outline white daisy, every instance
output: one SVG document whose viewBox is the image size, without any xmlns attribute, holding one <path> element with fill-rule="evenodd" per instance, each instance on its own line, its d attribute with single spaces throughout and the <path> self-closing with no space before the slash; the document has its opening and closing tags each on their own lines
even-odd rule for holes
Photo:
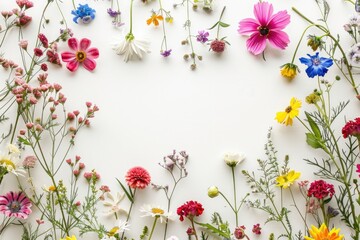
<svg viewBox="0 0 360 240">
<path fill-rule="evenodd" d="M 106 195 L 107 200 L 104 200 L 103 204 L 108 210 L 106 213 L 110 215 L 111 214 L 115 214 L 116 218 L 117 216 L 117 215 L 122 213 L 127 214 L 127 211 L 120 207 L 120 203 L 123 199 L 125 196 L 125 194 L 124 193 L 120 193 L 118 192 L 115 197 L 109 192 L 107 192 Z"/>
<path fill-rule="evenodd" d="M 11 144 L 10 144 L 7 146 L 8 150 L 8 154 L 0 154 L 0 167 L 1 167 L 6 170 L 7 173 L 11 173 L 17 176 L 25 176 L 23 175 L 27 172 L 22 168 L 21 164 L 20 155 L 20 150 L 15 146 Z"/>
<path fill-rule="evenodd" d="M 149 49 L 150 45 L 149 41 L 135 39 L 134 35 L 130 33 L 124 37 L 126 38 L 117 44 L 114 44 L 113 48 L 119 56 L 120 55 L 124 55 L 124 61 L 127 62 L 135 56 L 136 56 L 140 59 L 142 59 L 143 55 L 146 53 L 150 53 Z"/>
<path fill-rule="evenodd" d="M 153 217 L 157 217 L 159 218 L 161 223 L 167 219 L 170 219 L 171 221 L 171 217 L 172 213 L 171 212 L 167 212 L 164 208 L 151 206 L 152 205 L 144 205 L 140 208 L 140 212 L 142 212 L 145 214 L 141 216 L 144 217 L 150 216 Z"/>
</svg>

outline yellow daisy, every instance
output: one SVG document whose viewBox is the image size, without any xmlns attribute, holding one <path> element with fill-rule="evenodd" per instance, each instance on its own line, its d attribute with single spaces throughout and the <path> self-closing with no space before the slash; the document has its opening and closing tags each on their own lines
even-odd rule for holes
<svg viewBox="0 0 360 240">
<path fill-rule="evenodd" d="M 324 223 L 319 227 L 321 228 L 316 228 L 316 227 L 312 225 L 311 229 L 309 231 L 311 237 L 306 237 L 305 235 L 305 240 L 325 240 L 323 239 L 330 240 L 339 240 L 343 239 L 344 236 L 343 235 L 339 235 L 340 229 L 341 228 L 335 229 L 337 228 L 333 228 L 329 233 L 329 231 L 326 225 Z"/>
<path fill-rule="evenodd" d="M 294 79 L 297 74 L 297 67 L 296 65 L 291 63 L 288 63 L 283 65 L 280 71 L 281 75 L 289 80 L 290 80 Z"/>
<path fill-rule="evenodd" d="M 277 113 L 275 118 L 279 123 L 284 124 L 287 126 L 290 125 L 292 125 L 293 121 L 293 117 L 294 118 L 299 115 L 299 109 L 301 106 L 301 101 L 293 97 L 290 102 L 290 104 L 284 111 L 280 112 Z"/>
<path fill-rule="evenodd" d="M 293 169 L 286 174 L 278 176 L 276 180 L 278 184 L 276 185 L 285 189 L 289 187 L 290 187 L 290 185 L 294 183 L 294 181 L 298 179 L 299 178 L 301 174 L 300 172 L 295 172 Z"/>
</svg>

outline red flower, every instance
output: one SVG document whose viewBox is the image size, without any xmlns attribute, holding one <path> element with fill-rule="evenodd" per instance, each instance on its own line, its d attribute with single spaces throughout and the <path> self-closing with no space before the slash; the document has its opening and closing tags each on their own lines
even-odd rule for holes
<svg viewBox="0 0 360 240">
<path fill-rule="evenodd" d="M 356 165 L 357 169 L 356 172 L 360 174 L 360 164 L 358 164 Z M 360 175 L 359 176 L 360 178 Z"/>
<path fill-rule="evenodd" d="M 35 56 L 40 57 L 43 55 L 43 51 L 41 49 L 37 48 L 35 48 L 34 51 Z"/>
<path fill-rule="evenodd" d="M 204 209 L 201 204 L 195 201 L 187 201 L 186 203 L 181 206 L 177 209 L 177 213 L 180 217 L 180 221 L 183 221 L 185 216 L 191 220 L 196 216 L 200 216 L 203 213 Z"/>
<path fill-rule="evenodd" d="M 343 137 L 346 138 L 350 135 L 352 136 L 359 137 L 360 137 L 360 118 L 355 118 L 355 120 L 353 121 L 348 121 L 345 125 L 342 130 Z"/>
<path fill-rule="evenodd" d="M 48 48 L 48 40 L 44 34 L 40 33 L 38 36 L 38 38 L 42 44 L 44 48 Z"/>
<path fill-rule="evenodd" d="M 68 45 L 71 49 L 73 51 L 67 51 L 62 53 L 61 56 L 63 61 L 67 63 L 66 67 L 72 72 L 76 71 L 81 63 L 84 67 L 84 68 L 90 71 L 94 70 L 96 66 L 96 63 L 94 59 L 98 58 L 99 56 L 99 52 L 97 48 L 90 48 L 91 42 L 92 41 L 86 38 L 81 39 L 80 42 L 75 38 L 70 38 L 68 41 Z"/>
<path fill-rule="evenodd" d="M 313 182 L 312 182 L 308 191 L 308 197 L 310 197 L 312 196 L 320 200 L 321 200 L 329 196 L 331 198 L 335 193 L 334 186 L 331 184 L 329 184 L 322 180 L 317 180 Z"/>
<path fill-rule="evenodd" d="M 220 53 L 224 51 L 225 47 L 225 42 L 221 40 L 216 39 L 212 41 L 210 45 L 210 48 L 215 52 Z"/>
<path fill-rule="evenodd" d="M 138 189 L 143 189 L 149 185 L 151 180 L 151 178 L 147 170 L 141 167 L 134 167 L 129 170 L 128 171 L 125 177 L 125 179 L 127 183 L 130 187 L 135 189 L 140 188 Z"/>
<path fill-rule="evenodd" d="M 241 226 L 236 228 L 235 227 L 234 235 L 236 239 L 242 239 L 246 237 L 245 230 L 246 229 L 245 226 Z"/>
<path fill-rule="evenodd" d="M 261 229 L 260 224 L 255 224 L 253 227 L 252 232 L 258 235 L 262 234 L 261 233 L 261 231 L 262 227 Z"/>
</svg>

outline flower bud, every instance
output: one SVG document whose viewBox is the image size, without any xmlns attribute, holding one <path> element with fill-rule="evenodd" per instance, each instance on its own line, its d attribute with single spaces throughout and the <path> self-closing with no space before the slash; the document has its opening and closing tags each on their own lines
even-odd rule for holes
<svg viewBox="0 0 360 240">
<path fill-rule="evenodd" d="M 212 186 L 208 188 L 208 196 L 211 198 L 217 197 L 219 194 L 219 192 L 218 187 L 214 186 Z"/>
</svg>

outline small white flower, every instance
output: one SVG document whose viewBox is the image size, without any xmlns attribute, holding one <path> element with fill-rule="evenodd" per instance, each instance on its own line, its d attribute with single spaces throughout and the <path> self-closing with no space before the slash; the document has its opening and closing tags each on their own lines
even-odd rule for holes
<svg viewBox="0 0 360 240">
<path fill-rule="evenodd" d="M 150 44 L 148 41 L 135 39 L 134 35 L 129 33 L 130 34 L 126 35 L 125 39 L 123 40 L 119 43 L 114 45 L 113 49 L 115 50 L 118 55 L 124 55 L 124 61 L 127 62 L 135 56 L 136 56 L 140 59 L 143 59 L 142 58 L 145 53 L 149 53 Z"/>
<path fill-rule="evenodd" d="M 8 144 L 7 146 L 8 150 L 11 154 L 16 154 L 20 155 L 21 152 L 18 147 L 12 144 Z"/>
<path fill-rule="evenodd" d="M 229 153 L 225 153 L 223 158 L 226 164 L 231 167 L 234 167 L 240 163 L 245 160 L 245 155 L 243 154 L 235 153 L 227 152 Z"/>
<path fill-rule="evenodd" d="M 172 237 L 167 238 L 167 240 L 179 240 L 179 238 L 175 236 L 170 236 Z"/>
<path fill-rule="evenodd" d="M 127 231 L 131 230 L 130 229 L 129 227 L 131 226 L 124 220 L 119 220 L 118 226 L 119 228 L 118 232 L 121 233 Z"/>
<path fill-rule="evenodd" d="M 348 56 L 349 61 L 354 65 L 359 65 L 360 63 L 360 43 L 357 43 L 352 46 L 348 52 L 347 56 Z"/>
<path fill-rule="evenodd" d="M 118 214 L 122 213 L 127 214 L 127 211 L 120 207 L 120 204 L 123 199 L 125 195 L 124 193 L 120 193 L 118 192 L 115 197 L 109 192 L 106 193 L 107 200 L 104 200 L 103 205 L 108 208 L 108 211 L 106 213 L 110 215 L 113 214 L 117 215 Z"/>
<path fill-rule="evenodd" d="M 106 236 L 101 239 L 102 240 L 115 240 L 117 239 L 113 236 Z"/>
<path fill-rule="evenodd" d="M 25 176 L 23 175 L 27 172 L 22 168 L 22 166 L 20 162 L 20 154 L 17 152 L 16 151 L 17 147 L 16 149 L 11 149 L 15 151 L 15 152 L 10 151 L 10 148 L 9 151 L 10 153 L 5 155 L 1 155 L 0 153 L 0 167 L 5 168 L 8 173 L 11 173 L 17 176 Z"/>
<path fill-rule="evenodd" d="M 352 15 L 349 19 L 349 20 L 348 24 L 354 27 L 356 27 L 360 25 L 360 16 L 356 14 Z"/>
<path fill-rule="evenodd" d="M 150 216 L 153 217 L 157 217 L 159 218 L 161 223 L 167 219 L 170 219 L 171 221 L 171 217 L 172 213 L 171 212 L 167 212 L 164 208 L 151 206 L 152 205 L 144 205 L 140 208 L 140 212 L 142 212 L 145 214 L 141 216 L 144 217 Z"/>
</svg>

